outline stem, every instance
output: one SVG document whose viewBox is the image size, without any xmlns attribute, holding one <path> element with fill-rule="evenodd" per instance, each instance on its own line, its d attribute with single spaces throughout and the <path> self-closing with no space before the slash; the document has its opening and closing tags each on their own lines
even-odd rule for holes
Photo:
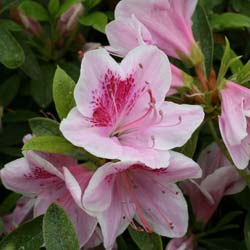
<svg viewBox="0 0 250 250">
<path fill-rule="evenodd" d="M 199 81 L 204 91 L 208 91 L 209 89 L 207 85 L 207 81 L 203 73 L 202 67 L 199 65 L 200 66 L 196 66 L 195 68 L 197 75 Z"/>
</svg>

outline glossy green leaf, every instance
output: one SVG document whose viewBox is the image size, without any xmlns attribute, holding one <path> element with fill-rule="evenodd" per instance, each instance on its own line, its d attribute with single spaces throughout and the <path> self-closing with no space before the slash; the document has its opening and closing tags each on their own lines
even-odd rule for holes
<svg viewBox="0 0 250 250">
<path fill-rule="evenodd" d="M 19 75 L 14 75 L 12 76 L 1 84 L 0 87 L 0 105 L 4 106 L 5 107 L 9 105 L 12 102 L 16 95 L 17 95 L 20 84 L 20 80 L 21 80 Z"/>
<path fill-rule="evenodd" d="M 61 133 L 59 129 L 59 123 L 53 120 L 46 118 L 32 118 L 34 119 L 30 119 L 29 122 L 32 132 L 37 136 L 51 136 L 60 136 L 61 134 Z"/>
<path fill-rule="evenodd" d="M 30 140 L 24 144 L 22 150 L 35 150 L 44 152 L 55 153 L 63 154 L 68 153 L 75 149 L 75 147 L 69 142 L 62 137 L 56 136 L 38 136 L 40 137 L 35 137 Z"/>
<path fill-rule="evenodd" d="M 212 15 L 211 20 L 211 24 L 213 28 L 214 29 L 218 31 L 229 29 L 249 28 L 250 28 L 250 17 L 241 14 L 235 13 L 224 13 L 220 15 L 216 14 Z"/>
<path fill-rule="evenodd" d="M 99 4 L 100 2 L 101 4 L 101 0 L 83 0 L 84 7 L 85 7 L 88 12 L 90 10 Z"/>
<path fill-rule="evenodd" d="M 142 250 L 163 250 L 162 241 L 160 236 L 153 233 L 150 234 L 146 232 L 139 232 L 129 227 L 129 233 L 131 237 L 136 244 L 139 249 Z"/>
<path fill-rule="evenodd" d="M 232 0 L 229 2 L 231 2 L 233 9 L 237 12 L 245 15 L 250 16 L 250 11 L 249 13 L 250 5 L 250 1 L 248 0 Z"/>
<path fill-rule="evenodd" d="M 214 45 L 212 31 L 209 23 L 208 18 L 203 6 L 199 4 L 198 4 L 192 18 L 193 20 L 193 27 L 192 25 L 194 35 L 196 40 L 198 44 L 201 49 L 204 56 L 204 69 L 207 76 L 208 76 L 212 67 L 214 49 Z"/>
<path fill-rule="evenodd" d="M 78 241 L 73 223 L 71 221 L 67 215 L 62 208 L 55 204 L 52 204 L 48 209 L 44 217 L 43 224 L 43 233 L 45 244 L 47 250 L 79 250 L 79 246 Z"/>
<path fill-rule="evenodd" d="M 25 122 L 29 119 L 37 116 L 38 114 L 32 111 L 27 110 L 23 110 L 20 109 L 6 113 L 5 114 L 3 118 L 3 121 L 6 123 L 16 123 Z"/>
<path fill-rule="evenodd" d="M 58 66 L 55 73 L 53 83 L 53 96 L 57 112 L 60 118 L 61 119 L 65 118 L 70 110 L 75 106 L 75 103 L 73 93 L 75 85 L 75 83 L 68 75 L 65 71 L 64 71 Z"/>
<path fill-rule="evenodd" d="M 16 203 L 21 196 L 22 195 L 12 192 L 14 193 L 10 193 L 7 197 L 6 196 L 3 200 L 0 205 L 0 215 L 3 216 L 5 214 L 10 213 L 13 209 L 15 207 Z"/>
<path fill-rule="evenodd" d="M 0 19 L 0 28 L 5 28 L 6 30 L 13 31 L 22 31 L 22 27 L 20 25 L 13 21 L 9 19 Z"/>
<path fill-rule="evenodd" d="M 56 17 L 57 15 L 57 17 L 61 15 L 65 12 L 73 5 L 77 3 L 82 2 L 82 0 L 66 0 L 68 1 L 64 1 L 64 2 L 59 9 L 59 12 L 58 10 Z"/>
<path fill-rule="evenodd" d="M 50 0 L 49 2 L 48 9 L 51 15 L 54 15 L 52 16 L 56 15 L 59 9 L 60 5 L 60 0 Z"/>
<path fill-rule="evenodd" d="M 13 69 L 18 67 L 22 65 L 25 59 L 25 55 L 23 50 L 22 48 L 13 36 L 9 31 L 5 29 L 0 27 L 0 62 L 8 68 Z"/>
<path fill-rule="evenodd" d="M 40 216 L 31 221 L 26 223 L 22 225 L 10 234 L 0 242 L 0 250 L 39 250 L 43 243 L 42 226 L 42 216 Z"/>
<path fill-rule="evenodd" d="M 38 79 L 32 79 L 31 82 L 31 92 L 32 96 L 36 102 L 40 107 L 46 108 L 52 101 L 52 92 L 53 78 L 55 70 L 55 66 L 52 64 L 48 64 L 41 67 L 41 74 Z"/>
<path fill-rule="evenodd" d="M 220 88 L 223 87 L 224 82 L 224 78 L 227 72 L 229 67 L 235 62 L 239 60 L 240 57 L 236 56 L 237 57 L 232 57 L 231 49 L 230 48 L 230 44 L 227 38 L 226 40 L 226 44 L 223 56 L 221 62 L 220 68 L 218 73 L 217 82 L 217 83 Z"/>
<path fill-rule="evenodd" d="M 79 21 L 82 25 L 89 26 L 90 26 L 99 31 L 103 33 L 105 33 L 105 28 L 107 24 L 108 20 L 107 16 L 103 13 L 101 12 L 97 12 L 97 11 L 88 15 L 82 16 L 79 20 Z"/>
<path fill-rule="evenodd" d="M 199 136 L 199 129 L 197 129 L 193 134 L 192 136 L 186 143 L 183 147 L 177 149 L 178 152 L 182 153 L 187 156 L 191 158 L 193 157 L 196 150 L 198 140 Z"/>
<path fill-rule="evenodd" d="M 26 15 L 36 20 L 41 21 L 49 21 L 49 14 L 47 10 L 39 3 L 34 1 L 30 1 L 24 1 L 19 5 L 19 9 L 23 11 Z"/>
</svg>

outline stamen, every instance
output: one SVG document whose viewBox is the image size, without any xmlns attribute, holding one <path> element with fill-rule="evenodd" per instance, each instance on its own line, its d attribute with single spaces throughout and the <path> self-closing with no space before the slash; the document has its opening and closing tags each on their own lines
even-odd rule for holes
<svg viewBox="0 0 250 250">
<path fill-rule="evenodd" d="M 147 92 L 149 95 L 150 100 L 148 109 L 147 110 L 142 116 L 136 119 L 135 120 L 128 123 L 119 128 L 120 129 L 115 130 L 115 132 L 111 134 L 111 137 L 119 134 L 125 131 L 126 130 L 127 130 L 137 123 L 141 121 L 150 115 L 151 111 L 154 109 L 155 103 L 155 98 L 154 100 L 153 95 L 151 89 L 148 89 Z"/>
<path fill-rule="evenodd" d="M 136 197 L 136 195 L 133 189 L 132 187 L 131 189 L 131 180 L 129 178 L 127 173 L 125 171 L 124 174 L 123 173 L 125 183 L 128 189 L 128 190 L 132 196 L 134 202 L 136 207 L 136 209 L 138 213 L 139 217 L 146 232 L 151 233 L 153 232 L 153 230 L 148 223 L 144 216 L 138 201 Z"/>
</svg>

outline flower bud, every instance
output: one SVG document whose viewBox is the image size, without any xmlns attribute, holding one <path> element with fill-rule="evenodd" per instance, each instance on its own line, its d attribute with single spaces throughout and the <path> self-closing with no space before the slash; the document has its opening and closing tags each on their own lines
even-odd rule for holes
<svg viewBox="0 0 250 250">
<path fill-rule="evenodd" d="M 61 15 L 59 20 L 58 23 L 58 29 L 61 36 L 66 36 L 76 28 L 78 21 L 79 17 L 83 15 L 84 11 L 84 8 L 82 4 L 81 3 L 77 3 L 72 6 L 65 12 Z"/>
</svg>

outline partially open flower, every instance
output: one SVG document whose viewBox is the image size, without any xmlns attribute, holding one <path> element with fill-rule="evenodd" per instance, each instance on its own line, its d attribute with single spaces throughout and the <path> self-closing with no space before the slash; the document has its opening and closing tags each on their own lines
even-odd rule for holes
<svg viewBox="0 0 250 250">
<path fill-rule="evenodd" d="M 219 122 L 221 134 L 224 142 L 231 156 L 233 161 L 237 168 L 242 169 L 246 168 L 248 165 L 250 157 L 250 89 L 249 89 L 231 81 L 226 81 L 225 88 L 221 90 L 222 106 L 221 116 L 219 118 Z"/>
<path fill-rule="evenodd" d="M 202 222 L 206 224 L 216 210 L 220 202 L 224 195 L 228 195 L 237 193 L 243 190 L 246 185 L 244 181 L 239 175 L 236 169 L 230 163 L 223 154 L 217 145 L 213 143 L 206 148 L 201 154 L 198 160 L 198 163 L 201 167 L 203 171 L 202 178 L 198 179 L 195 181 L 189 181 L 185 182 L 182 186 L 186 194 L 189 196 L 194 213 L 197 220 Z"/>
<path fill-rule="evenodd" d="M 170 56 L 184 60 L 186 62 L 196 65 L 200 64 L 202 60 L 202 55 L 198 46 L 193 36 L 192 29 L 192 22 L 191 18 L 197 3 L 197 0 L 125 0 L 121 0 L 118 4 L 115 10 L 115 20 L 108 24 L 106 29 L 106 33 L 111 46 L 111 51 L 117 54 L 125 54 L 130 49 L 143 44 L 154 44 Z"/>
</svg>

